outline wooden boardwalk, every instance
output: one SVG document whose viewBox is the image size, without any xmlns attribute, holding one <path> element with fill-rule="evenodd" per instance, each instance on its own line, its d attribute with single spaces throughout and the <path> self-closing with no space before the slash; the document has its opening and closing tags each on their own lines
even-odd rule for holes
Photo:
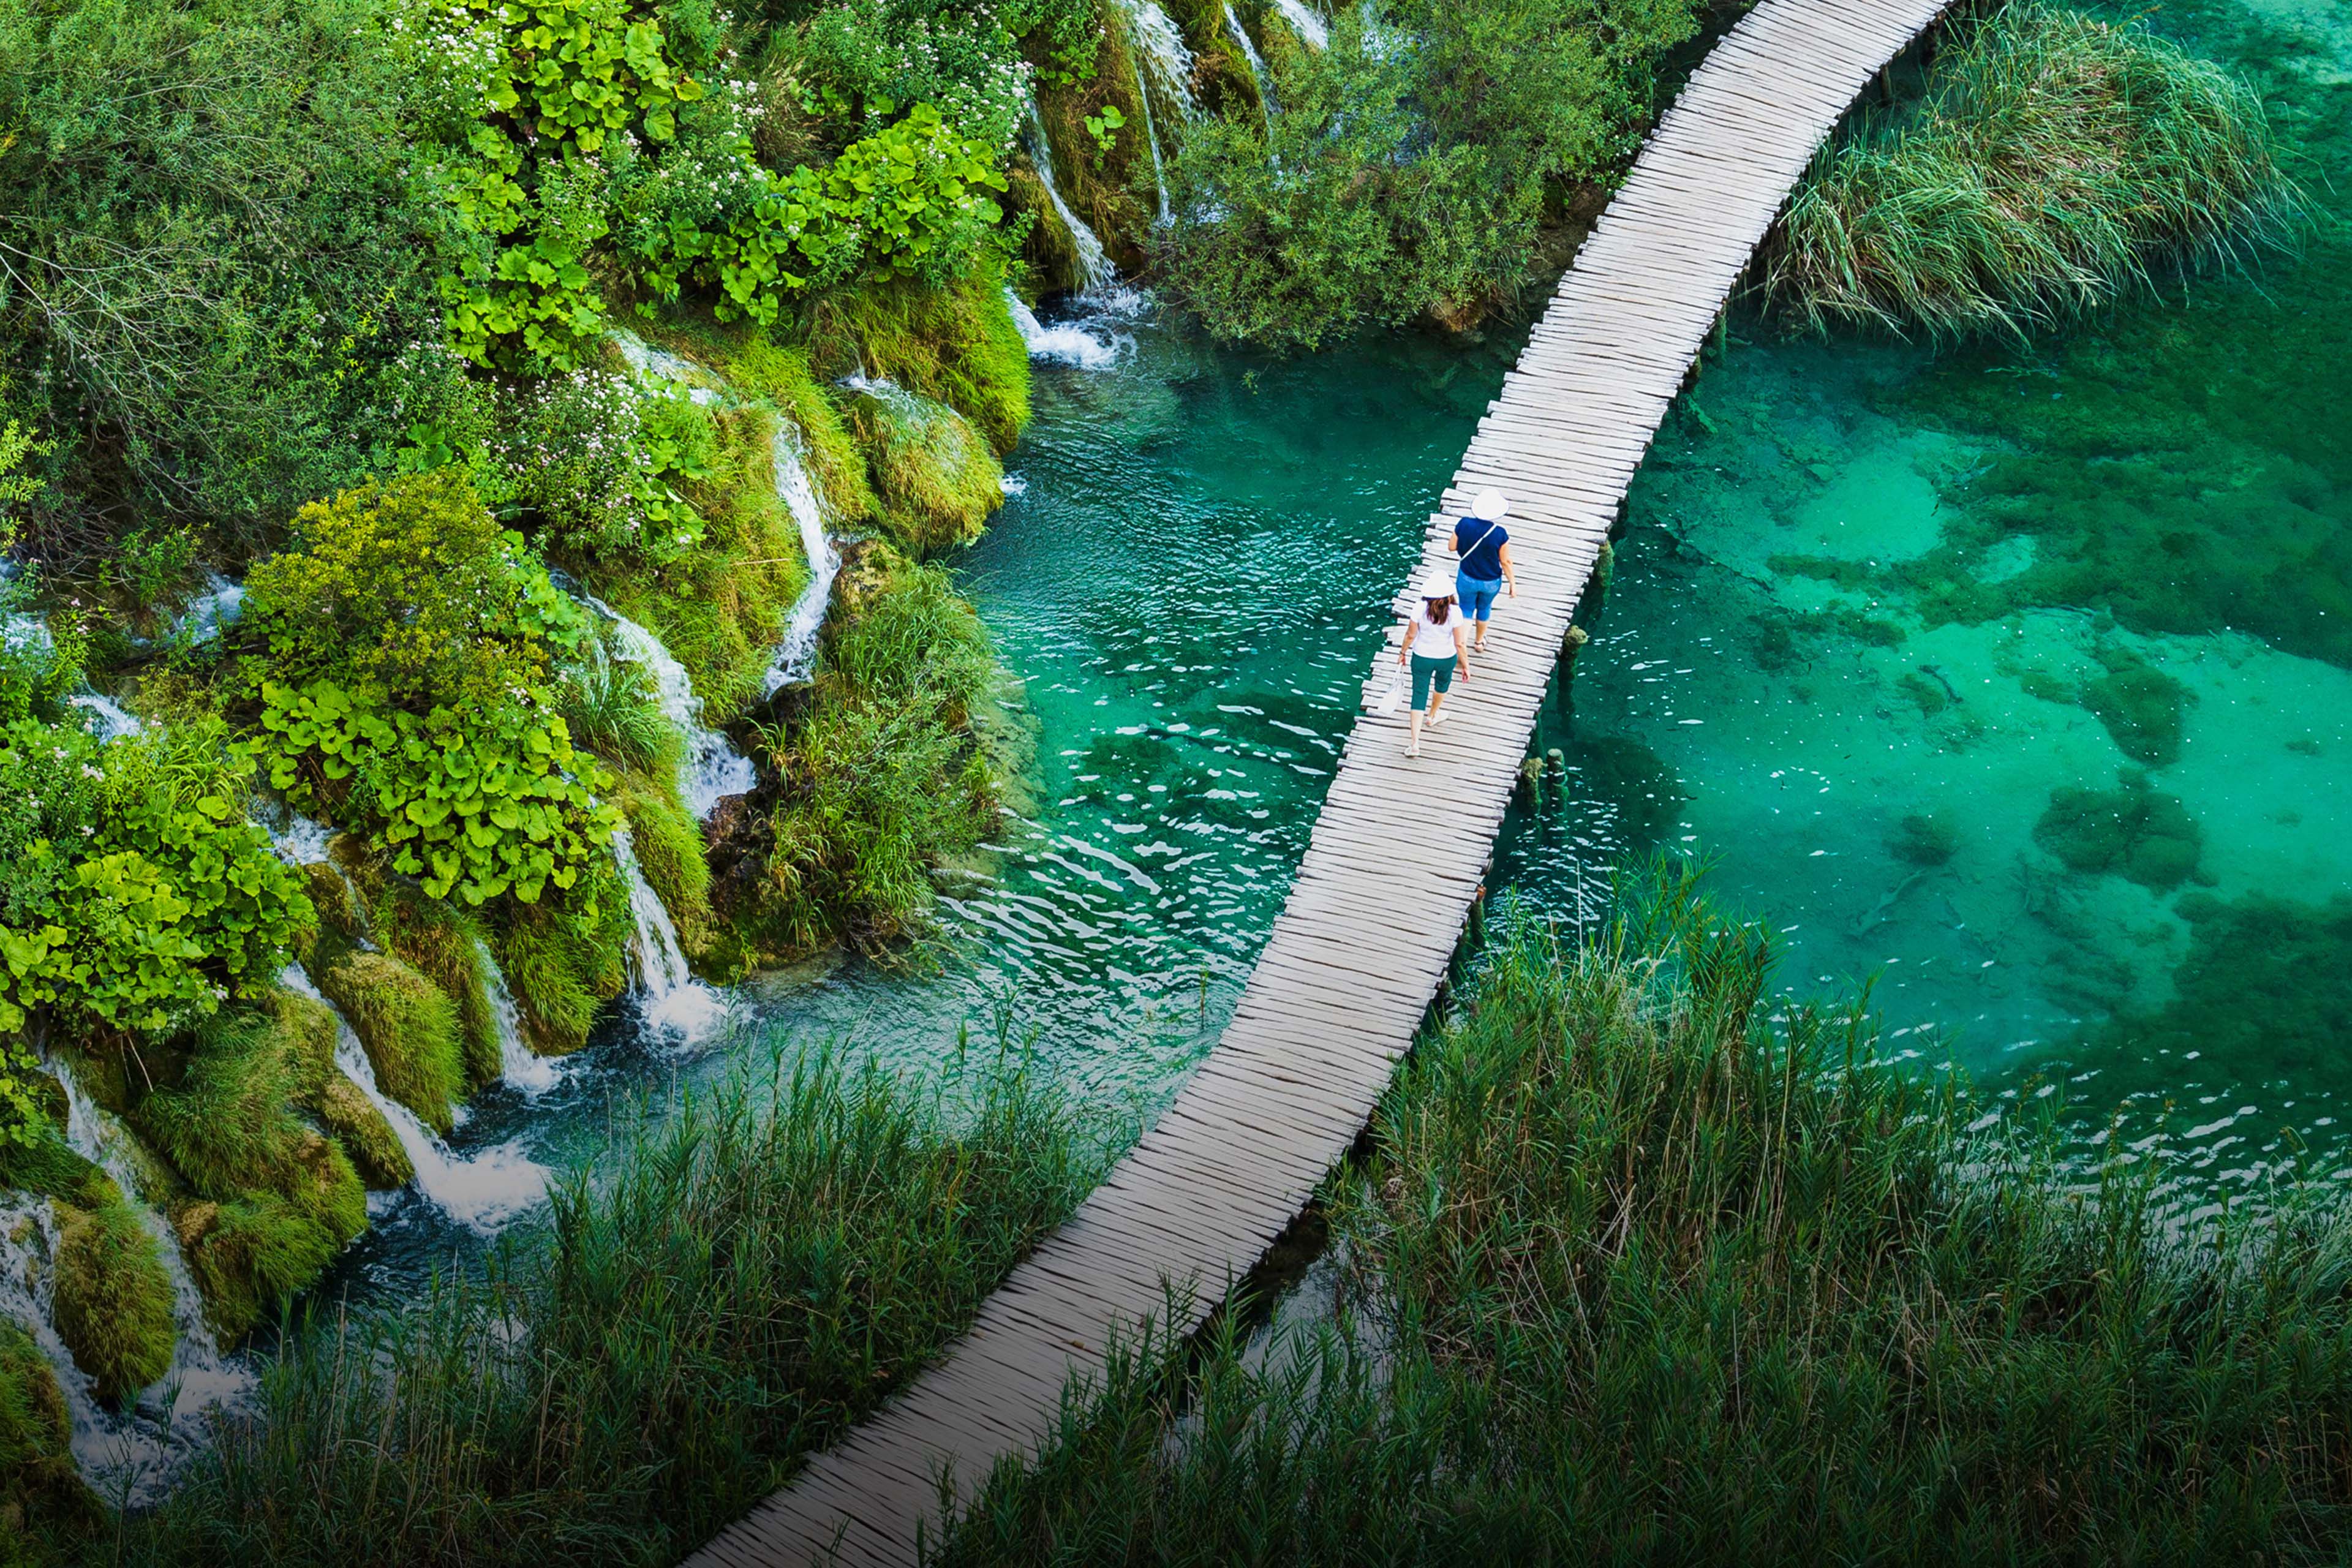
<svg viewBox="0 0 2352 1568">
<path fill-rule="evenodd" d="M 1478 431 L 1431 528 L 1422 570 L 1451 567 L 1449 516 L 1489 485 L 1506 491 L 1519 595 L 1498 603 L 1487 648 L 1414 763 L 1402 757 L 1402 718 L 1366 718 L 1351 735 L 1285 908 L 1220 1043 L 1159 1121 L 1070 1221 L 1017 1268 L 939 1365 L 690 1560 L 696 1568 L 814 1563 L 911 1564 L 937 1531 L 942 1472 L 963 1500 L 1001 1457 L 1031 1451 L 1054 1426 L 1070 1373 L 1097 1369 L 1108 1341 L 1163 1314 L 1170 1284 L 1192 1289 L 1192 1326 L 1263 1254 L 1360 1131 L 1431 1004 L 1478 891 L 1562 638 L 1633 474 L 1737 279 L 1815 150 L 1874 75 L 1937 16 L 1946 0 L 1763 0 L 1701 65 L 1578 257 Z"/>
</svg>

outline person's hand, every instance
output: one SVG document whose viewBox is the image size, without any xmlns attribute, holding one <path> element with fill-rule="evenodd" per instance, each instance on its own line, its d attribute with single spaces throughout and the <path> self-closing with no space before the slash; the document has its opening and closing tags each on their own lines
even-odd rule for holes
<svg viewBox="0 0 2352 1568">
<path fill-rule="evenodd" d="M 1516 584 L 1514 580 L 1507 584 L 1507 597 L 1516 599 Z"/>
</svg>

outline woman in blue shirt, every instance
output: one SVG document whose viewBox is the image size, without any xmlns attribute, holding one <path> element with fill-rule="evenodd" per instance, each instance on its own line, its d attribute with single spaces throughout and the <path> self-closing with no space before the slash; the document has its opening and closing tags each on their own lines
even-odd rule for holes
<svg viewBox="0 0 2352 1568">
<path fill-rule="evenodd" d="M 1488 617 L 1496 595 L 1507 588 L 1510 597 L 1516 598 L 1516 580 L 1508 548 L 1508 534 L 1501 523 L 1507 511 L 1507 500 L 1498 489 L 1487 489 L 1474 497 L 1471 517 L 1457 523 L 1453 544 L 1460 562 L 1456 582 L 1460 607 L 1475 632 L 1470 652 L 1483 652 Z"/>
</svg>

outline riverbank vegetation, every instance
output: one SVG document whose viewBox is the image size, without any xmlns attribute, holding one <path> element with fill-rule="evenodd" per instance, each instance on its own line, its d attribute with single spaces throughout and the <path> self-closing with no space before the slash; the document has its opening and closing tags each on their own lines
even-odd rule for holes
<svg viewBox="0 0 2352 1568">
<path fill-rule="evenodd" d="M 1338 1273 L 1333 1317 L 1256 1348 L 1230 1317 L 1191 1367 L 1165 1346 L 1130 1346 L 1034 1466 L 1000 1468 L 939 1561 L 945 1563 L 1717 1560 L 1729 1542 L 1747 1562 L 2325 1562 L 2340 1552 L 2352 1419 L 2352 1315 L 2337 1282 L 2345 1232 L 2329 1187 L 2283 1185 L 2260 1209 L 2188 1223 L 2160 1202 L 2155 1152 L 2107 1140 L 2095 1168 L 2060 1163 L 2042 1131 L 1990 1121 L 1967 1089 L 1888 1064 L 1858 1006 L 1803 1006 L 1771 996 L 1769 937 L 1708 904 L 1685 868 L 1654 871 L 1606 928 L 1580 939 L 1520 924 L 1489 946 L 1464 1004 L 1418 1047 L 1376 1117 L 1372 1152 L 1326 1187 Z"/>
<path fill-rule="evenodd" d="M 2035 0 L 2013 0 L 1954 26 L 1917 101 L 1858 117 L 1798 187 L 1771 247 L 1764 287 L 1811 331 L 1866 325 L 1946 338 L 1993 333 L 2015 339 L 2103 306 L 2184 264 L 2232 259 L 2294 236 L 2300 205 L 2252 86 L 2134 22 L 2111 22 Z"/>
</svg>

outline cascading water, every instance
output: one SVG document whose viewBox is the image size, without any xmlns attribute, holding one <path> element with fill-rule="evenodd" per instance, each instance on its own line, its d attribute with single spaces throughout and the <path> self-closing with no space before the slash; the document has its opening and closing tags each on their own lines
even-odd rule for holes
<svg viewBox="0 0 2352 1568">
<path fill-rule="evenodd" d="M 415 1186 L 422 1196 L 458 1224 L 484 1237 L 493 1236 L 514 1218 L 544 1202 L 549 1172 L 511 1143 L 487 1149 L 460 1157 L 404 1106 L 382 1089 L 371 1058 L 346 1018 L 317 988 L 299 965 L 289 965 L 278 977 L 283 986 L 331 1007 L 337 1023 L 336 1064 L 384 1118 L 415 1169 Z"/>
<path fill-rule="evenodd" d="M 215 639 L 223 630 L 234 626 L 240 616 L 245 591 L 242 585 L 214 571 L 207 571 L 205 591 L 193 598 L 173 627 L 173 637 L 192 646 Z"/>
<path fill-rule="evenodd" d="M 689 400 L 699 406 L 716 404 L 723 395 L 715 376 L 699 365 L 646 343 L 632 333 L 616 330 L 610 334 L 613 342 L 631 367 L 638 373 L 680 384 L 687 390 Z"/>
<path fill-rule="evenodd" d="M 1154 84 L 1176 105 L 1181 121 L 1195 119 L 1199 110 L 1191 88 L 1195 62 L 1178 28 L 1155 0 L 1129 0 L 1128 11 L 1137 90 L 1153 163 L 1160 221 L 1167 222 L 1171 216 L 1165 179 L 1163 156 L 1151 101 Z"/>
<path fill-rule="evenodd" d="M 686 740 L 686 753 L 677 766 L 680 795 L 698 820 L 707 820 L 719 799 L 750 791 L 757 780 L 753 765 L 721 731 L 707 728 L 700 721 L 702 707 L 687 671 L 653 633 L 591 595 L 584 602 L 611 623 L 624 657 L 646 668 L 654 678 L 657 707 Z"/>
<path fill-rule="evenodd" d="M 1327 23 L 1301 0 L 1273 0 L 1275 9 L 1290 26 L 1303 43 L 1313 48 L 1321 49 L 1328 47 L 1328 30 Z"/>
<path fill-rule="evenodd" d="M 693 975 L 674 925 L 664 905 L 645 877 L 635 852 L 633 836 L 625 826 L 616 831 L 613 844 L 616 866 L 626 886 L 634 928 L 631 948 L 635 972 L 635 992 L 647 1025 L 689 1043 L 705 1036 L 724 1016 L 725 999 Z"/>
<path fill-rule="evenodd" d="M 842 562 L 838 548 L 826 532 L 822 504 L 806 463 L 804 439 L 798 426 L 786 416 L 778 421 L 772 455 L 774 490 L 796 521 L 811 572 L 810 581 L 788 615 L 784 632 L 763 679 L 763 696 L 772 697 L 783 687 L 805 683 L 812 676 L 818 637 L 829 607 L 832 589 Z"/>
<path fill-rule="evenodd" d="M 1260 99 L 1262 112 L 1269 126 L 1279 107 L 1276 96 L 1271 74 L 1237 13 L 1228 4 L 1223 8 L 1224 19 L 1228 29 L 1251 68 Z"/>
<path fill-rule="evenodd" d="M 68 702 L 91 715 L 92 729 L 103 744 L 142 732 L 142 722 L 110 699 L 96 693 L 85 692 L 69 696 Z"/>
<path fill-rule="evenodd" d="M 1131 346 L 1132 339 L 1097 334 L 1071 322 L 1047 327 L 1008 285 L 1005 293 L 1008 308 L 1032 358 L 1064 362 L 1088 370 L 1106 369 L 1118 360 L 1123 346 Z"/>
<path fill-rule="evenodd" d="M 1097 234 L 1071 210 L 1057 186 L 1048 139 L 1034 100 L 1030 100 L 1024 133 L 1024 146 L 1055 212 L 1069 231 L 1080 267 L 1082 294 L 1096 294 L 1115 279 L 1114 270 Z"/>
<path fill-rule="evenodd" d="M 128 1484 L 133 1507 L 154 1500 L 165 1488 L 175 1452 L 184 1447 L 169 1427 L 142 1418 L 136 1410 L 119 1415 L 98 1404 L 91 1379 L 78 1367 L 53 1326 L 54 1274 L 48 1263 L 57 1256 L 59 1232 L 46 1199 L 0 1206 L 0 1318 L 17 1322 L 30 1336 L 50 1367 L 68 1414 L 71 1452 L 83 1477 L 101 1496 L 114 1497 Z"/>
<path fill-rule="evenodd" d="M 502 1082 L 527 1098 L 536 1098 L 562 1081 L 562 1072 L 558 1063 L 533 1051 L 523 1037 L 520 1009 L 487 942 L 478 936 L 473 938 L 477 960 L 499 1042 Z"/>
</svg>

